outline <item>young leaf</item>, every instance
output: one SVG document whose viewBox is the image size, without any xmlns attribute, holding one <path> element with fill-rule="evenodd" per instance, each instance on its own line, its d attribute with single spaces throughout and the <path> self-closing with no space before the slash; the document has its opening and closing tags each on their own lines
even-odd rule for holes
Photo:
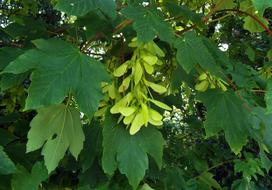
<svg viewBox="0 0 272 190">
<path fill-rule="evenodd" d="M 38 149 L 43 146 L 42 155 L 44 156 L 45 164 L 47 168 L 49 173 L 54 170 L 57 166 L 59 162 L 63 157 L 68 148 L 73 156 L 77 159 L 78 155 L 83 148 L 84 134 L 82 129 L 82 125 L 80 120 L 80 116 L 79 112 L 72 107 L 61 104 L 43 108 L 38 110 L 38 113 L 31 122 L 31 128 L 28 134 L 27 153 Z"/>
</svg>

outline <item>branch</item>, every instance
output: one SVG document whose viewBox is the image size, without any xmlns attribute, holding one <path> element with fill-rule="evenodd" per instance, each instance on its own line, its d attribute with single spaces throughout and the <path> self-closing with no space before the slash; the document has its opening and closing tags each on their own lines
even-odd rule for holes
<svg viewBox="0 0 272 190">
<path fill-rule="evenodd" d="M 134 22 L 130 19 L 127 19 L 123 21 L 113 29 L 112 33 L 115 34 L 119 32 L 129 25 L 133 23 Z M 92 39 L 88 40 L 86 44 L 81 48 L 81 52 L 82 50 L 83 52 L 87 50 L 92 42 L 95 40 L 96 40 L 104 36 L 104 34 L 100 32 L 101 33 L 97 33 Z"/>
<path fill-rule="evenodd" d="M 207 15 L 202 18 L 202 20 L 205 22 L 203 23 L 214 22 L 215 20 L 211 20 L 211 21 L 208 20 L 213 14 L 221 12 L 234 12 L 245 15 L 250 17 L 260 25 L 268 34 L 268 35 L 272 36 L 272 30 L 256 16 L 248 12 L 237 9 L 228 9 L 218 10 L 221 6 L 224 1 L 225 0 L 221 0 Z M 182 34 L 188 31 L 197 27 L 197 25 L 195 24 L 191 26 L 183 30 L 184 31 L 177 32 L 178 35 Z M 221 17 L 216 19 L 216 20 L 217 21 L 222 19 L 226 17 L 224 16 Z"/>
<path fill-rule="evenodd" d="M 268 35 L 272 36 L 272 32 L 269 27 L 265 25 L 266 24 L 262 22 L 259 18 L 252 14 L 248 12 L 237 9 L 223 9 L 225 10 L 220 10 L 216 12 L 234 12 L 245 15 L 250 17 L 255 21 L 264 29 L 267 31 Z"/>
<path fill-rule="evenodd" d="M 237 159 L 230 159 L 232 160 L 227 160 L 219 163 L 215 165 L 214 165 L 200 173 L 200 174 L 192 178 L 195 179 L 196 179 L 205 173 L 210 171 L 211 170 L 223 165 L 229 163 L 233 162 L 233 161 Z"/>
</svg>

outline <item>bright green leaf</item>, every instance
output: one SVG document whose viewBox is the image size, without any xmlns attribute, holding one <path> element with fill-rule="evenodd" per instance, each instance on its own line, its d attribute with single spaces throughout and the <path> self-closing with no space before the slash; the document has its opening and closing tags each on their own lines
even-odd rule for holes
<svg viewBox="0 0 272 190">
<path fill-rule="evenodd" d="M 245 29 L 251 32 L 252 33 L 262 32 L 266 30 L 257 22 L 257 21 L 253 19 L 249 16 L 247 16 L 246 18 L 245 16 L 244 23 L 244 29 Z M 268 27 L 268 21 L 262 17 L 261 17 L 257 15 L 255 15 L 260 21 Z"/>
<path fill-rule="evenodd" d="M 263 15 L 265 10 L 266 9 L 270 7 L 272 7 L 272 1 L 270 0 L 252 0 L 253 4 L 255 8 L 259 13 L 261 15 Z"/>
<path fill-rule="evenodd" d="M 49 173 L 54 170 L 57 166 L 59 162 L 63 157 L 68 148 L 73 156 L 77 159 L 78 155 L 83 147 L 84 135 L 81 124 L 79 112 L 72 107 L 61 104 L 43 108 L 38 110 L 38 114 L 31 122 L 31 128 L 28 134 L 27 151 L 28 152 L 36 150 L 43 146 L 42 155 L 44 156 L 45 164 L 47 168 Z"/>
</svg>

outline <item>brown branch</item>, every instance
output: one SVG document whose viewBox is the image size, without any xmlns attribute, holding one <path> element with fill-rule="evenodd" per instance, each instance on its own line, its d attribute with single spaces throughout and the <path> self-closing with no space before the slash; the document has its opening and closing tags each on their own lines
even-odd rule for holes
<svg viewBox="0 0 272 190">
<path fill-rule="evenodd" d="M 264 29 L 265 29 L 268 34 L 268 35 L 272 36 L 272 30 L 270 30 L 270 28 L 263 23 L 259 18 L 252 14 L 248 12 L 237 9 L 225 9 L 217 11 L 217 13 L 220 12 L 237 12 L 237 13 L 245 15 L 250 17 L 255 21 Z"/>
<path fill-rule="evenodd" d="M 127 19 L 125 20 L 115 27 L 113 31 L 114 34 L 122 30 L 127 26 L 133 23 L 133 20 L 129 19 Z"/>
<path fill-rule="evenodd" d="M 250 17 L 260 25 L 268 34 L 268 35 L 272 36 L 272 30 L 267 26 L 256 16 L 248 12 L 237 9 L 229 9 L 217 10 L 221 7 L 222 3 L 226 0 L 221 0 L 207 15 L 202 18 L 203 23 L 214 22 L 214 20 L 209 21 L 208 19 L 214 14 L 216 13 L 223 12 L 234 12 L 245 15 Z M 197 25 L 195 24 L 177 33 L 178 36 L 188 31 L 197 27 Z M 217 18 L 217 20 L 219 20 L 225 18 L 224 16 L 222 17 L 220 17 L 220 19 Z"/>
<path fill-rule="evenodd" d="M 250 90 L 251 92 L 262 93 L 266 93 L 267 91 L 266 90 L 258 89 L 254 89 Z"/>
<path fill-rule="evenodd" d="M 129 19 L 127 19 L 123 21 L 113 29 L 112 33 L 115 34 L 119 32 L 129 25 L 133 23 L 133 20 Z M 83 52 L 87 50 L 88 49 L 90 45 L 93 41 L 103 37 L 104 35 L 104 34 L 100 32 L 101 33 L 97 33 L 92 39 L 88 40 L 86 44 L 81 48 L 81 52 L 82 50 Z"/>
</svg>

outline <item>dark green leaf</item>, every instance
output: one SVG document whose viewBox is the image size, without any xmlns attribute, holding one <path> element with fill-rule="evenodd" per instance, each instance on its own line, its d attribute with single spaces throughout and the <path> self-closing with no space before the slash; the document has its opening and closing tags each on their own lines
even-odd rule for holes
<svg viewBox="0 0 272 190">
<path fill-rule="evenodd" d="M 192 21 L 193 23 L 202 24 L 202 19 L 201 21 L 202 16 L 201 15 L 194 12 L 186 6 L 184 5 L 178 5 L 170 1 L 168 2 L 166 2 L 166 6 L 172 17 L 174 17 L 184 21 L 185 20 Z"/>
<path fill-rule="evenodd" d="M 242 148 L 247 142 L 247 138 L 250 125 L 249 121 L 249 117 L 248 110 L 243 105 L 244 103 L 232 92 L 224 92 L 213 90 L 211 90 L 206 92 L 199 95 L 200 100 L 202 101 L 207 108 L 206 119 L 204 123 L 205 130 L 208 137 L 216 134 L 220 131 L 223 130 L 225 134 L 225 137 L 233 152 L 238 154 Z"/>
<path fill-rule="evenodd" d="M 1 146 L 5 146 L 9 143 L 15 140 L 16 138 L 17 140 L 16 136 L 15 136 L 10 132 L 7 130 L 3 130 L 5 129 L 0 128 L 0 144 Z M 0 119 L 1 121 L 1 116 Z"/>
<path fill-rule="evenodd" d="M 152 127 L 143 128 L 136 134 L 132 136 L 129 133 L 122 125 L 116 126 L 116 120 L 112 115 L 107 115 L 104 126 L 103 131 L 103 150 L 102 165 L 105 172 L 113 176 L 114 171 L 118 168 L 122 174 L 126 175 L 130 183 L 133 187 L 135 189 L 143 178 L 148 167 L 148 160 L 147 153 L 156 161 L 158 166 L 161 167 L 162 161 L 162 157 L 164 141 L 161 135 L 157 130 Z"/>
<path fill-rule="evenodd" d="M 93 11 L 98 9 L 102 11 L 107 15 L 113 18 L 114 18 L 116 14 L 115 9 L 116 9 L 116 5 L 114 0 L 59 0 L 55 8 L 61 11 L 63 11 L 70 15 L 81 16 L 83 16 L 87 14 L 88 12 Z"/>
<path fill-rule="evenodd" d="M 181 67 L 188 73 L 194 68 L 196 64 L 200 64 L 202 68 L 208 71 L 212 74 L 215 75 L 219 75 L 220 69 L 217 64 L 217 61 L 214 52 L 210 52 L 210 48 L 207 47 L 204 42 L 206 42 L 205 38 L 200 37 L 198 36 L 193 32 L 189 32 L 184 35 L 184 38 L 177 40 L 175 46 L 177 49 L 177 60 Z"/>
<path fill-rule="evenodd" d="M 16 74 L 23 73 L 31 69 L 34 69 L 31 78 L 32 82 L 29 88 L 25 109 L 35 109 L 49 105 L 61 103 L 65 97 L 69 92 L 73 92 L 76 100 L 82 112 L 86 113 L 91 118 L 98 107 L 99 102 L 103 97 L 100 88 L 100 82 L 108 80 L 108 76 L 103 65 L 92 58 L 83 54 L 77 49 L 70 44 L 61 40 L 57 40 L 53 39 L 49 40 L 44 40 L 43 39 L 32 41 L 38 49 L 33 49 L 28 51 L 19 57 L 5 68 L 4 72 Z"/>
<path fill-rule="evenodd" d="M 171 44 L 173 42 L 175 35 L 174 37 L 174 32 L 171 27 L 167 22 L 165 22 L 161 16 L 161 12 L 159 10 L 137 6 L 130 6 L 122 10 L 122 13 L 127 17 L 133 20 L 134 21 L 133 26 L 137 33 L 137 37 L 139 41 L 146 42 L 150 41 L 154 39 L 156 35 L 158 35 L 160 39 L 167 42 Z"/>
<path fill-rule="evenodd" d="M 13 190 L 38 190 L 38 188 L 41 182 L 48 178 L 47 170 L 46 169 L 42 162 L 38 162 L 33 165 L 32 169 L 30 174 L 23 166 L 19 165 L 17 167 L 17 172 L 13 175 L 11 185 Z"/>
<path fill-rule="evenodd" d="M 79 158 L 81 163 L 83 172 L 84 172 L 92 165 L 94 160 L 96 156 L 100 156 L 100 155 L 102 148 L 102 128 L 98 122 L 91 122 L 93 123 L 89 126 L 90 125 L 85 125 L 83 128 L 85 136 L 84 148 L 83 149 L 81 153 Z"/>
</svg>

